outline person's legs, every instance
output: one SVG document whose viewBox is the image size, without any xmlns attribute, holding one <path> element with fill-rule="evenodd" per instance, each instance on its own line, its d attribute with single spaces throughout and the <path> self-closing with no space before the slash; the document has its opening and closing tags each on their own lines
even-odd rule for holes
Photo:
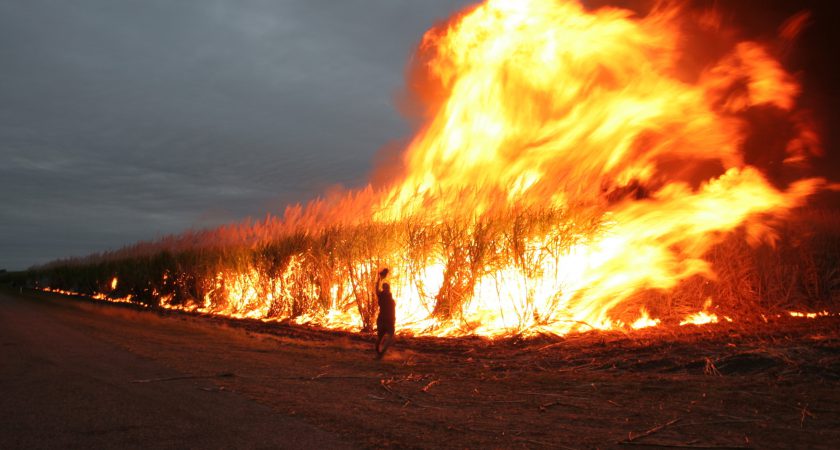
<svg viewBox="0 0 840 450">
<path fill-rule="evenodd" d="M 384 333 L 377 347 L 378 354 L 382 357 L 393 342 L 394 336 L 393 332 Z"/>
<path fill-rule="evenodd" d="M 376 340 L 375 350 L 377 355 L 377 359 L 381 358 L 385 351 L 381 349 L 383 341 L 386 335 L 385 333 L 384 333 L 380 330 L 378 333 L 377 342 Z"/>
</svg>

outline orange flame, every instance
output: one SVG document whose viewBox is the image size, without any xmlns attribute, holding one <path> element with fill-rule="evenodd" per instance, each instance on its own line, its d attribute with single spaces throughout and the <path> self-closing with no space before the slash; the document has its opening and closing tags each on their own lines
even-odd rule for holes
<svg viewBox="0 0 840 450">
<path fill-rule="evenodd" d="M 640 312 L 640 317 L 634 322 L 630 325 L 632 329 L 639 329 L 658 326 L 662 322 L 658 319 L 652 319 L 650 318 L 646 309 L 642 308 Z"/>
<path fill-rule="evenodd" d="M 679 8 L 657 10 L 638 20 L 627 11 L 609 8 L 588 13 L 577 1 L 490 1 L 450 24 L 426 33 L 420 48 L 428 54 L 428 78 L 445 93 L 425 128 L 414 138 L 405 155 L 406 176 L 382 200 L 375 218 L 386 221 L 419 214 L 441 220 L 457 215 L 473 216 L 524 205 L 563 208 L 584 204 L 606 209 L 604 228 L 563 254 L 548 254 L 546 236 L 534 236 L 527 244 L 541 258 L 536 273 L 524 275 L 514 267 L 501 267 L 480 278 L 464 317 L 489 333 L 547 324 L 552 332 L 565 333 L 583 323 L 590 328 L 610 328 L 609 311 L 640 288 L 669 289 L 690 275 L 712 275 L 702 255 L 717 241 L 716 237 L 770 211 L 782 215 L 815 189 L 816 180 L 800 181 L 785 192 L 777 190 L 754 168 L 744 164 L 738 148 L 745 136 L 739 112 L 760 104 L 791 112 L 800 87 L 758 42 L 742 42 L 689 82 L 680 74 L 682 21 Z M 440 287 L 441 262 L 429 266 L 422 285 L 434 290 Z M 406 282 L 397 291 L 405 298 L 418 296 Z M 603 193 L 626 193 L 610 205 Z"/>
</svg>

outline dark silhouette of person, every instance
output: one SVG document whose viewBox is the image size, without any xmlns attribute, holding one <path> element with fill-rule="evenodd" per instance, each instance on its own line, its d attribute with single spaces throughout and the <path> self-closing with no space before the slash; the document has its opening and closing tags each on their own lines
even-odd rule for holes
<svg viewBox="0 0 840 450">
<path fill-rule="evenodd" d="M 381 359 L 393 340 L 395 331 L 395 302 L 391 293 L 389 283 L 381 283 L 381 289 L 377 286 L 377 300 L 379 308 L 379 313 L 377 319 L 377 340 L 375 349 L 377 354 L 377 359 Z M 380 274 L 380 280 L 386 277 L 389 269 L 384 269 Z"/>
</svg>

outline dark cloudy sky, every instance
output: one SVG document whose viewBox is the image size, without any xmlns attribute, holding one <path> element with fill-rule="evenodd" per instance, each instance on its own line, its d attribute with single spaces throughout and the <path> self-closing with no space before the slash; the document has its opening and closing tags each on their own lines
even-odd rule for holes
<svg viewBox="0 0 840 450">
<path fill-rule="evenodd" d="M 304 201 L 337 184 L 351 187 L 365 183 L 375 153 L 383 146 L 410 133 L 394 106 L 409 56 L 425 30 L 470 2 L 446 0 L 377 0 L 355 1 L 307 0 L 0 0 L 0 200 L 0 268 L 20 269 L 57 258 L 116 248 L 134 241 L 281 211 L 286 203 Z"/>
</svg>

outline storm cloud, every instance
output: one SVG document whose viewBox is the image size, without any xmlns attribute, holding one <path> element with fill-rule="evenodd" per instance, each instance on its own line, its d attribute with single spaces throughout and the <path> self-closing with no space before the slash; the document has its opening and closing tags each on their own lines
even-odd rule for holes
<svg viewBox="0 0 840 450">
<path fill-rule="evenodd" d="M 353 187 L 364 184 L 378 148 L 411 132 L 394 107 L 394 95 L 401 89 L 406 62 L 425 30 L 471 2 L 436 1 L 190 0 L 95 0 L 65 1 L 29 0 L 0 2 L 0 250 L 0 268 L 20 269 L 57 258 L 100 251 L 172 233 L 281 212 L 285 204 L 306 201 L 334 185 Z"/>
</svg>

